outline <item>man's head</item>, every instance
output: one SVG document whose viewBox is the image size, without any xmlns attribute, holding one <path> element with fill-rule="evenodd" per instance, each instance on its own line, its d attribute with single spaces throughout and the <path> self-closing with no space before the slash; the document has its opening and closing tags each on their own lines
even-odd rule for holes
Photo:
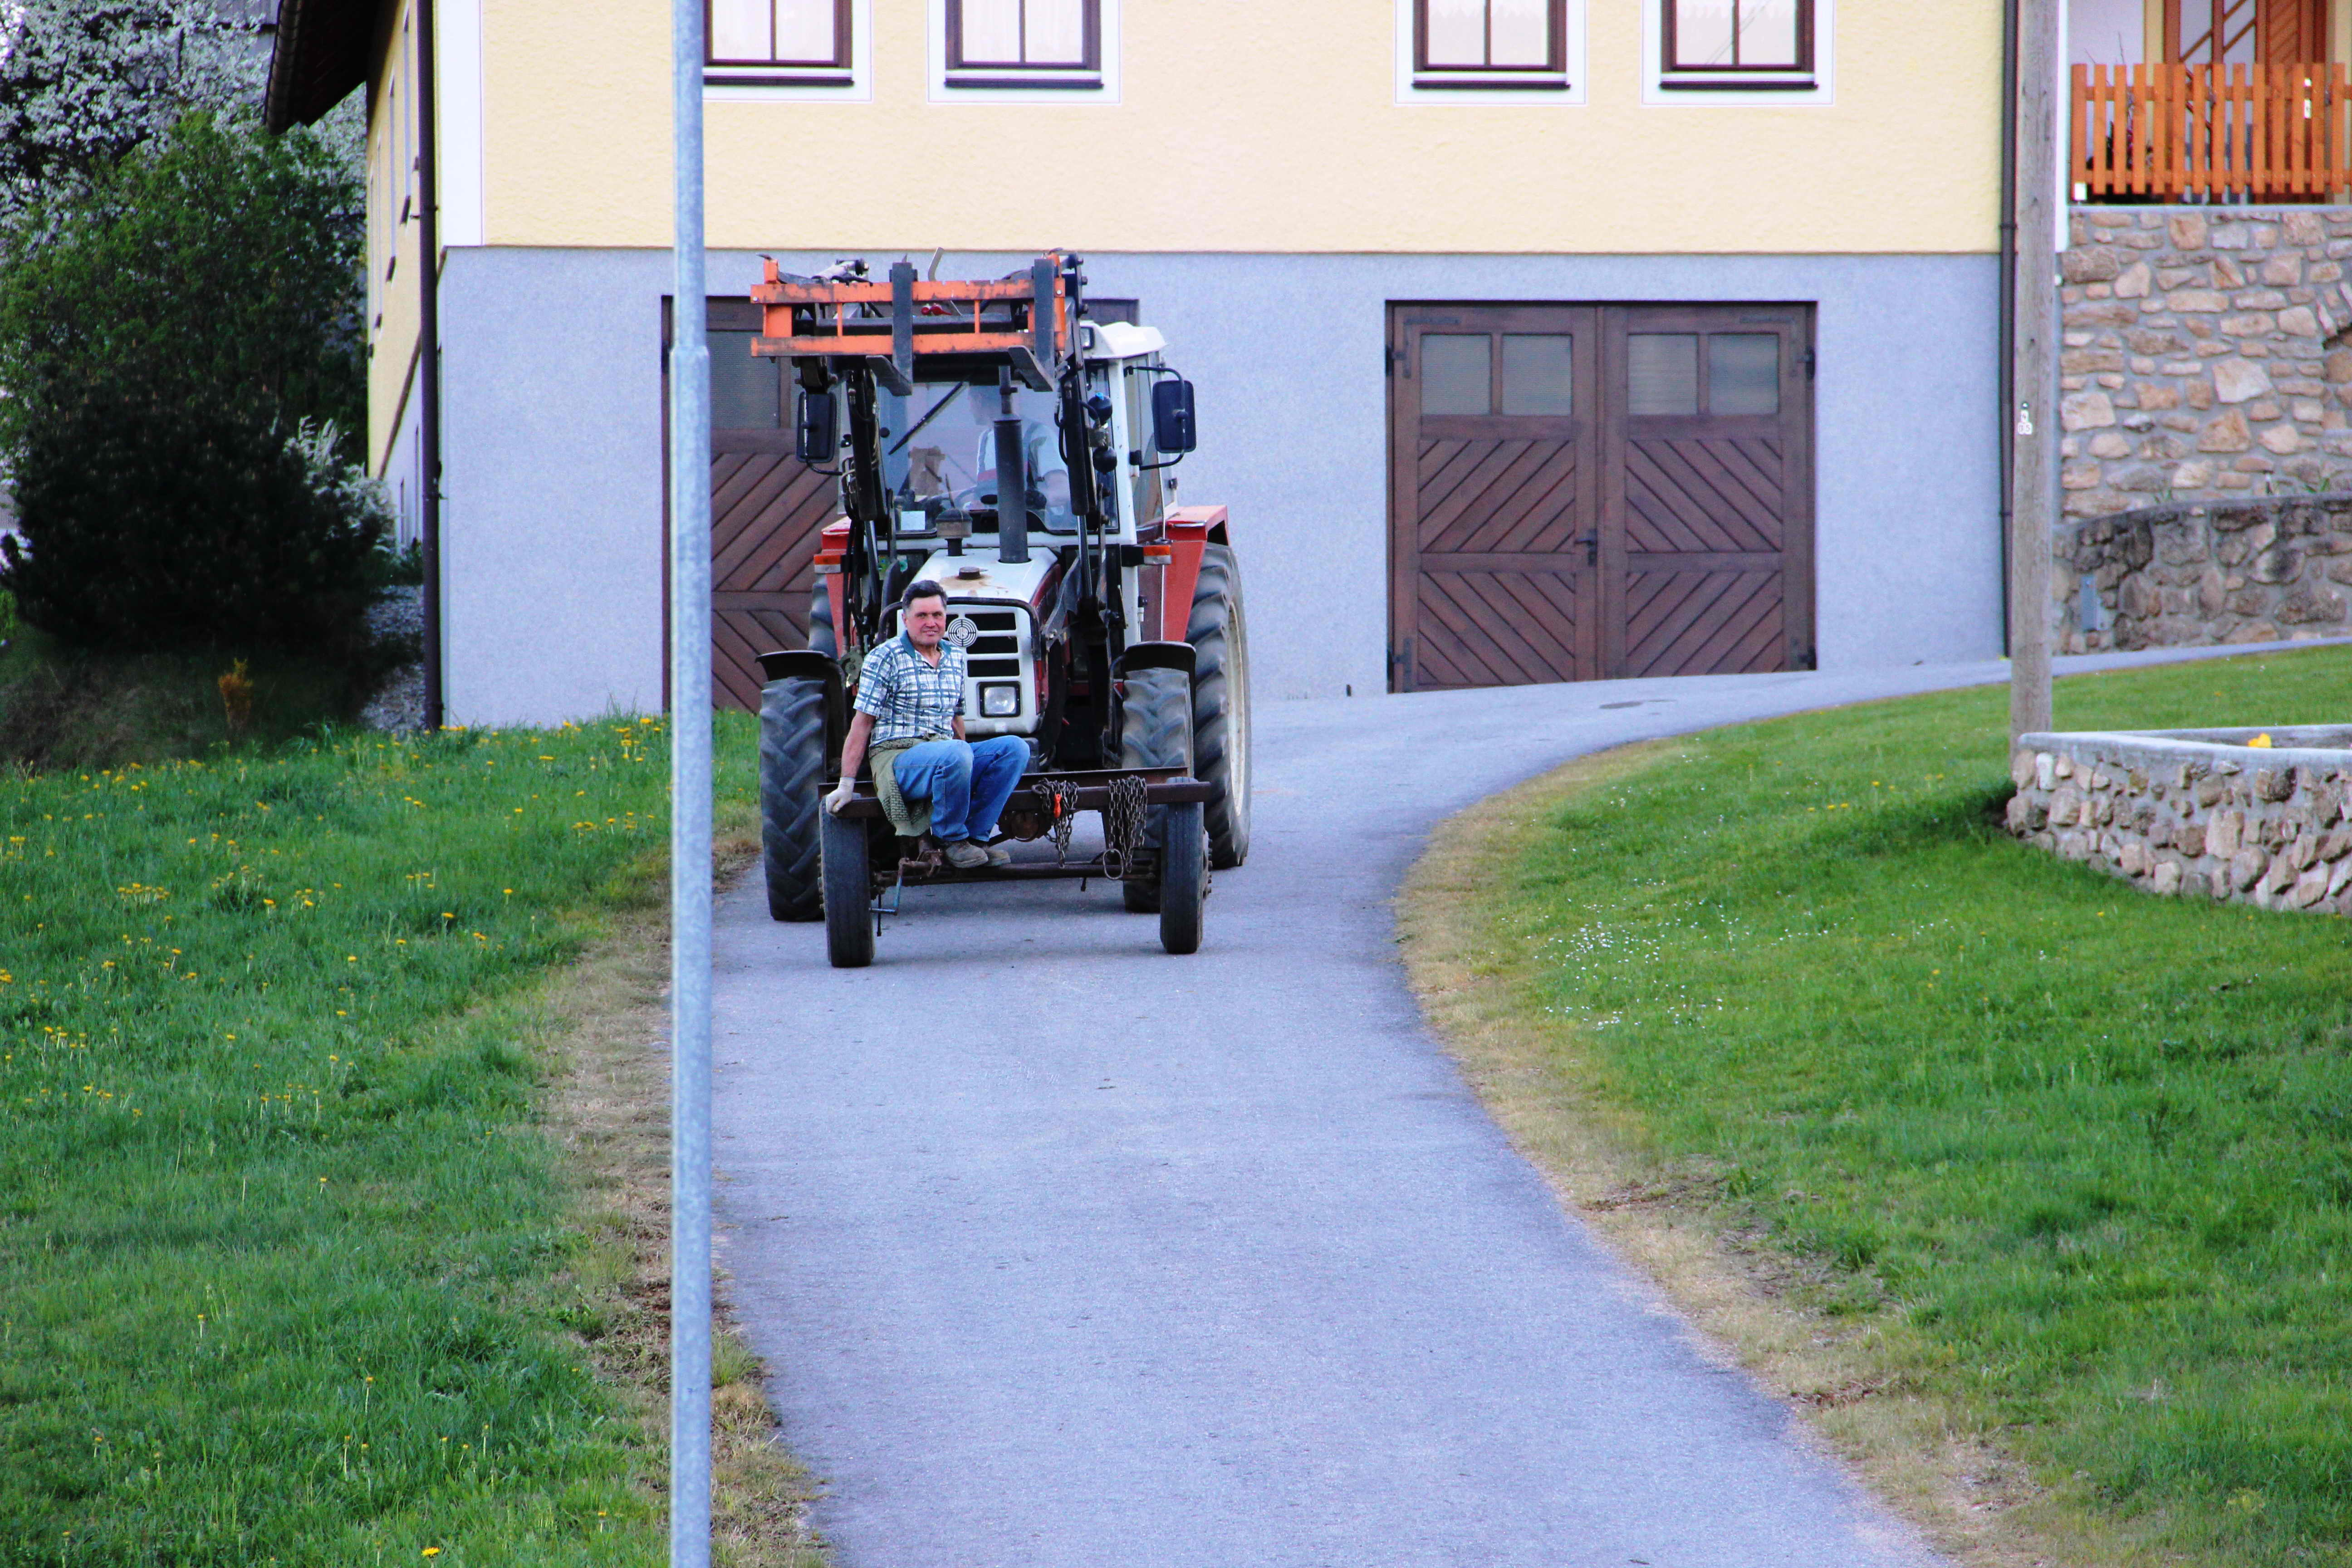
<svg viewBox="0 0 2352 1568">
<path fill-rule="evenodd" d="M 901 620 L 908 639 L 919 647 L 929 649 L 937 647 L 943 637 L 947 623 L 946 593 L 940 584 L 924 578 L 909 584 L 901 598 Z"/>
</svg>

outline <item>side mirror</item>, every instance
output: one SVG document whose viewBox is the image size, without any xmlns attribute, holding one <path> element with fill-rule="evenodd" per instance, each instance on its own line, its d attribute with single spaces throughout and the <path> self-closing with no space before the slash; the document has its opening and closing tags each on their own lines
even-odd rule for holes
<svg viewBox="0 0 2352 1568">
<path fill-rule="evenodd" d="M 1178 456 L 1193 450 L 1197 445 L 1193 385 L 1189 381 L 1179 379 L 1160 380 L 1153 385 L 1151 394 L 1153 446 L 1161 456 Z"/>
<path fill-rule="evenodd" d="M 816 465 L 831 463 L 837 454 L 838 439 L 835 399 L 828 393 L 814 393 L 802 389 L 797 397 L 795 425 L 797 458 L 804 464 Z"/>
</svg>

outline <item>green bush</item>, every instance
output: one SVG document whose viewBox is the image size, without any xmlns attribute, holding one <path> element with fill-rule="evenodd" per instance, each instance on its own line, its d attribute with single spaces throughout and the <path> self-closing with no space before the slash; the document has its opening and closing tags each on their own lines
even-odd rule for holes
<svg viewBox="0 0 2352 1568">
<path fill-rule="evenodd" d="M 346 166 L 307 132 L 269 139 L 249 125 L 195 114 L 103 175 L 88 195 L 35 214 L 10 239 L 0 283 L 0 448 L 13 470 L 24 547 L 6 547 L 0 577 L 26 622 L 69 643 L 105 648 L 277 647 L 332 654 L 354 648 L 385 522 L 381 500 L 343 465 L 331 431 L 350 427 L 362 408 L 363 358 L 359 334 L 362 191 Z"/>
<path fill-rule="evenodd" d="M 319 485 L 299 449 L 252 416 L 124 397 L 95 396 L 46 418 L 18 455 L 17 489 L 30 554 L 5 541 L 4 581 L 26 621 L 72 644 L 127 650 L 191 647 L 216 643 L 349 653 L 362 632 L 383 520 L 379 512 L 350 505 Z"/>
</svg>

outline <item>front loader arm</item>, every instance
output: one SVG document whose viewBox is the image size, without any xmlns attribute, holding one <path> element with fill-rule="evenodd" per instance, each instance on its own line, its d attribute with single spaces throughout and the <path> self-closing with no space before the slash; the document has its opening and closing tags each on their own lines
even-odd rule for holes
<svg viewBox="0 0 2352 1568">
<path fill-rule="evenodd" d="M 849 552 L 845 563 L 863 645 L 870 647 L 876 643 L 885 609 L 883 596 L 889 563 L 877 556 L 876 546 L 888 528 L 875 379 L 871 371 L 860 368 L 845 375 L 847 397 L 849 448 L 844 463 L 843 486 L 845 507 L 851 521 Z"/>
</svg>

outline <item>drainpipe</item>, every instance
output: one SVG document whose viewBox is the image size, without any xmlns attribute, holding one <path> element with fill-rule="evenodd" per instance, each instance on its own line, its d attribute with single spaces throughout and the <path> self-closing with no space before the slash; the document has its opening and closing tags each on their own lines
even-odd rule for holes
<svg viewBox="0 0 2352 1568">
<path fill-rule="evenodd" d="M 2016 352 L 2015 300 L 2017 258 L 2016 188 L 2016 132 L 2018 74 L 2018 0 L 2004 0 L 2001 65 L 2000 122 L 2000 189 L 1998 230 L 1998 377 L 1997 416 L 2001 651 L 2005 658 L 2011 654 L 2010 616 L 2011 536 L 2013 505 L 2015 376 L 2013 364 Z"/>
<path fill-rule="evenodd" d="M 443 728 L 445 687 L 442 651 L 440 367 L 437 297 L 441 267 L 437 229 L 437 102 L 435 43 L 435 0 L 416 0 L 419 90 L 416 99 L 419 123 L 417 165 L 421 199 L 419 220 L 420 420 L 422 593 L 425 730 L 437 731 Z"/>
</svg>

